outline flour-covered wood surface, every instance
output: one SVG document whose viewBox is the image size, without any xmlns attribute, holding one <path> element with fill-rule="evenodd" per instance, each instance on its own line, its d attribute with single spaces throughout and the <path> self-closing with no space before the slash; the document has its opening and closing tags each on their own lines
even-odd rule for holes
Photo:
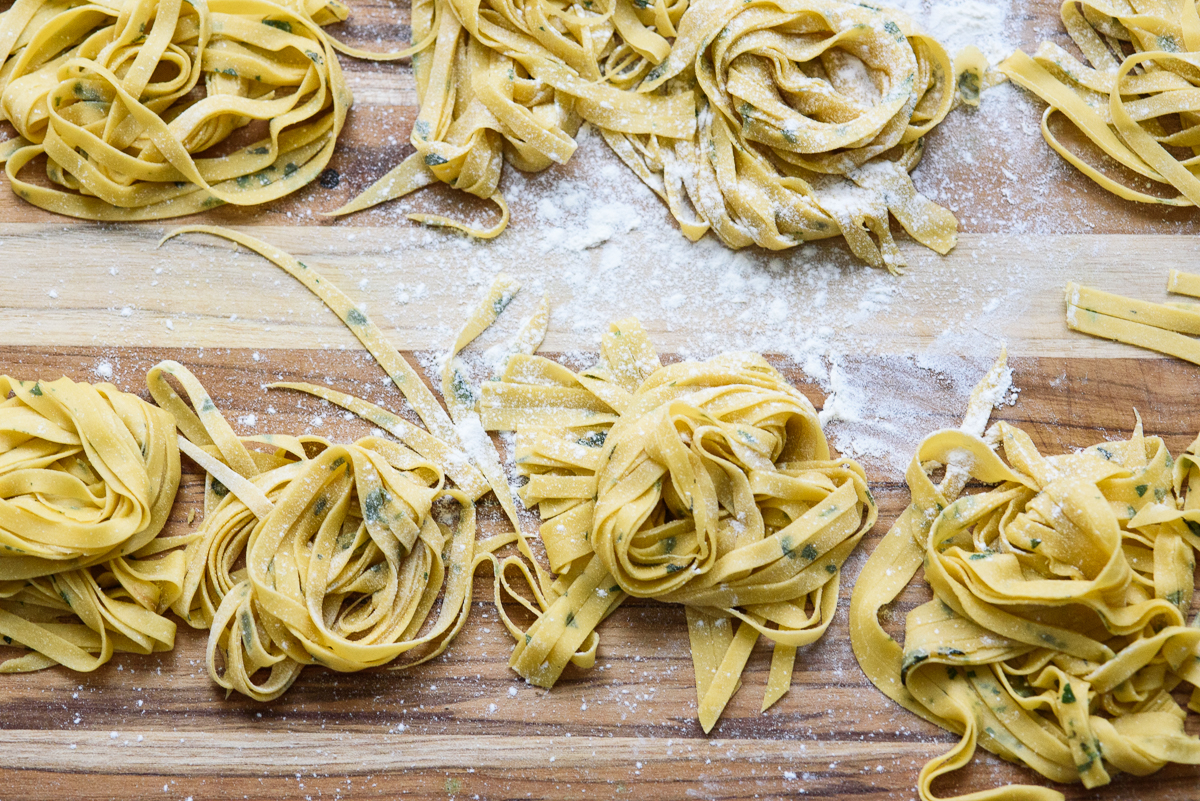
<svg viewBox="0 0 1200 801">
<path fill-rule="evenodd" d="M 480 574 L 471 619 L 444 657 L 410 671 L 342 675 L 310 667 L 285 696 L 266 706 L 220 693 L 204 671 L 205 634 L 182 627 L 173 653 L 144 657 L 121 656 L 89 676 L 58 669 L 0 678 L 0 799 L 550 798 L 579 799 L 914 798 L 917 771 L 956 739 L 895 706 L 865 680 L 850 651 L 845 617 L 851 586 L 866 556 L 908 501 L 901 473 L 920 437 L 956 422 L 972 385 L 1006 343 L 1018 392 L 995 415 L 1022 425 L 1046 452 L 1127 436 L 1137 413 L 1178 454 L 1200 430 L 1200 375 L 1195 367 L 1070 333 L 1063 322 L 1062 289 L 1069 279 L 1149 300 L 1163 300 L 1168 269 L 1200 271 L 1200 213 L 1121 203 L 1080 178 L 1044 145 L 1038 127 L 1042 109 L 1011 86 L 988 93 L 980 110 L 957 110 L 929 139 L 916 184 L 959 216 L 961 244 L 945 259 L 906 242 L 909 271 L 899 278 L 855 265 L 838 243 L 820 243 L 787 253 L 731 253 L 710 239 L 692 245 L 680 236 L 662 205 L 593 137 L 584 136 L 576 160 L 536 177 L 509 173 L 503 184 L 514 214 L 508 232 L 484 245 L 406 221 L 408 211 L 442 211 L 484 220 L 491 212 L 440 187 L 343 220 L 324 217 L 405 157 L 417 101 L 409 67 L 342 60 L 357 101 L 324 181 L 259 210 L 221 208 L 187 221 L 238 226 L 297 254 L 349 293 L 423 373 L 447 346 L 479 291 L 502 269 L 525 284 L 509 319 L 473 353 L 495 343 L 546 292 L 555 308 L 545 348 L 575 365 L 586 363 L 606 322 L 634 314 L 670 359 L 744 347 L 764 352 L 822 408 L 834 445 L 864 461 L 883 514 L 848 565 L 838 615 L 824 639 L 799 653 L 792 690 L 766 714 L 758 713 L 770 655 L 760 643 L 729 708 L 710 737 L 700 731 L 683 610 L 653 602 L 629 601 L 603 625 L 596 669 L 570 672 L 550 692 L 525 685 L 506 665 L 512 644 L 491 604 L 490 575 Z M 175 224 L 100 225 L 61 218 L 21 203 L 0 180 L 0 372 L 23 378 L 107 379 L 143 395 L 146 369 L 169 357 L 194 369 L 239 433 L 308 432 L 349 440 L 369 430 L 322 401 L 263 389 L 277 379 L 319 382 L 399 409 L 400 395 L 348 331 L 301 286 L 256 256 L 203 236 L 156 243 Z M 1121 776 L 1105 788 L 1058 787 L 1071 799 L 1173 801 L 1200 797 L 1200 770 L 1174 767 L 1142 781 Z M 408 2 L 351 0 L 353 15 L 334 35 L 382 51 L 408 44 Z M 1030 51 L 1046 37 L 1066 46 L 1055 2 L 1012 3 L 1007 40 Z M 935 790 L 944 795 L 1042 778 L 981 753 L 973 767 Z M 169 525 L 178 531 L 201 505 L 199 472 L 185 458 L 186 477 Z M 924 595 L 911 589 L 891 612 L 896 625 Z M 503 526 L 497 506 L 483 513 L 485 534 Z"/>
</svg>

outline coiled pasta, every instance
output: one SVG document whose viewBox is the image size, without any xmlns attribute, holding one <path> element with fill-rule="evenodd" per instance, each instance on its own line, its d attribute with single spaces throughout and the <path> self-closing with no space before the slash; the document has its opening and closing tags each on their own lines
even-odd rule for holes
<svg viewBox="0 0 1200 801">
<path fill-rule="evenodd" d="M 0 115 L 13 124 L 20 136 L 0 145 L 0 154 L 14 192 L 36 206 L 73 217 L 119 221 L 176 217 L 223 204 L 250 205 L 276 200 L 314 180 L 328 163 L 352 101 L 331 42 L 319 26 L 346 19 L 346 8 L 336 0 L 300 0 L 278 3 L 267 0 L 104 0 L 83 3 L 67 0 L 18 0 L 0 16 Z M 254 122 L 265 123 L 260 139 L 242 147 L 222 146 L 231 135 Z M 32 160 L 45 153 L 48 187 L 22 179 L 21 172 Z"/>
<path fill-rule="evenodd" d="M 66 379 L 28 382 L 0 376 L 0 549 L 0 634 L 6 643 L 28 648 L 30 653 L 0 663 L 0 672 L 23 672 L 61 664 L 74 670 L 91 671 L 108 661 L 115 651 L 146 653 L 171 649 L 176 625 L 163 615 L 182 593 L 185 560 L 178 546 L 188 544 L 190 535 L 160 537 L 179 486 L 180 468 L 173 421 L 165 412 L 108 384 L 91 385 Z"/>
<path fill-rule="evenodd" d="M 760 635 L 775 643 L 764 710 L 788 691 L 797 647 L 819 640 L 836 609 L 841 566 L 876 518 L 877 511 L 860 466 L 848 459 L 832 459 L 813 406 L 757 354 L 729 354 L 703 362 L 662 366 L 640 325 L 628 319 L 614 325 L 603 340 L 601 363 L 577 374 L 549 360 L 518 352 L 510 357 L 499 381 L 484 382 L 478 404 L 485 429 L 516 431 L 516 470 L 530 479 L 518 492 L 527 506 L 537 505 L 542 521 L 540 532 L 554 580 L 535 562 L 514 555 L 498 563 L 497 603 L 516 644 L 510 663 L 521 676 L 540 686 L 551 687 L 569 662 L 587 668 L 595 661 L 598 624 L 631 595 L 685 605 L 697 682 L 700 721 L 706 732 L 716 724 Z M 505 595 L 517 599 L 536 617 L 525 631 L 508 618 L 500 602 Z M 532 601 L 516 590 L 520 582 L 530 588 Z"/>
<path fill-rule="evenodd" d="M 711 229 L 727 246 L 781 249 L 816 239 L 844 236 L 857 256 L 874 266 L 899 269 L 904 261 L 889 232 L 893 215 L 915 239 L 943 254 L 955 245 L 957 224 L 952 214 L 918 194 L 908 175 L 922 156 L 922 137 L 943 119 L 956 101 L 954 67 L 943 48 L 899 12 L 832 0 L 707 0 L 701 3 L 606 0 L 576 4 L 544 0 L 479 2 L 417 0 L 413 9 L 414 64 L 421 107 L 411 138 L 417 152 L 336 214 L 356 211 L 440 181 L 498 204 L 502 217 L 493 227 L 480 231 L 442 216 L 415 215 L 413 219 L 455 227 L 478 236 L 497 236 L 507 224 L 507 208 L 498 187 L 504 158 L 522 170 L 541 170 L 572 157 L 578 127 L 585 121 L 597 127 L 621 159 L 666 201 L 686 237 L 696 240 Z"/>
<path fill-rule="evenodd" d="M 1129 440 L 1099 444 L 1076 453 L 1042 456 L 1027 433 L 1005 423 L 996 424 L 985 439 L 966 431 L 940 431 L 924 441 L 906 473 L 913 501 L 873 553 L 857 581 L 851 605 L 851 637 L 855 653 L 867 677 L 895 702 L 963 738 L 951 751 L 926 765 L 919 776 L 920 798 L 933 799 L 932 781 L 969 763 L 977 744 L 1009 760 L 1026 764 L 1051 780 L 1094 787 L 1108 783 L 1113 770 L 1145 776 L 1172 762 L 1200 765 L 1200 739 L 1185 733 L 1186 712 L 1171 695 L 1180 686 L 1192 685 L 1191 710 L 1200 712 L 1200 626 L 1186 618 L 1192 603 L 1200 514 L 1198 440 L 1176 461 L 1160 439 L 1143 436 L 1140 420 Z M 908 613 L 903 644 L 892 639 L 879 624 L 879 611 L 898 596 L 922 565 L 934 598 Z M 970 799 L 1062 800 L 1063 794 L 1045 787 L 1010 786 L 971 794 Z M 930 472 L 946 465 L 946 480 L 935 485 Z M 979 493 L 959 495 L 971 481 L 985 485 Z"/>
</svg>

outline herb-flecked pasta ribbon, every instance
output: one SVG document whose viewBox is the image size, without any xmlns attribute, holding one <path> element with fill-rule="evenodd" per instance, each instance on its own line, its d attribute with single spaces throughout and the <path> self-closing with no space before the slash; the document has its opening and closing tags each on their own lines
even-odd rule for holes
<svg viewBox="0 0 1200 801">
<path fill-rule="evenodd" d="M 686 606 L 702 727 L 711 730 L 739 683 L 739 677 L 760 634 L 775 643 L 764 710 L 788 691 L 796 648 L 816 641 L 829 625 L 836 606 L 841 566 L 877 516 L 861 467 L 849 459 L 832 459 L 812 404 L 757 354 L 729 354 L 706 361 L 662 366 L 642 327 L 633 319 L 614 324 L 603 340 L 601 362 L 578 374 L 548 359 L 525 353 L 511 354 L 500 378 L 482 384 L 478 410 L 485 429 L 516 432 L 516 467 L 529 481 L 518 491 L 526 506 L 537 506 L 542 520 L 540 536 L 553 576 L 515 555 L 497 564 L 497 605 L 517 644 L 509 664 L 529 682 L 550 688 L 569 662 L 587 668 L 595 661 L 597 626 L 631 594 Z M 503 599 L 516 599 L 535 615 L 535 623 L 522 631 L 503 610 Z M 524 583 L 532 600 L 517 590 Z"/>
<path fill-rule="evenodd" d="M 466 620 L 474 571 L 485 562 L 496 564 L 493 552 L 517 541 L 523 555 L 534 558 L 520 531 L 514 500 L 494 446 L 476 441 L 475 431 L 486 438 L 472 410 L 450 398 L 451 419 L 415 371 L 375 325 L 349 298 L 316 270 L 273 245 L 233 230 L 208 225 L 175 229 L 166 239 L 182 233 L 207 233 L 244 245 L 291 274 L 332 309 L 378 361 L 428 428 L 427 432 L 386 409 L 332 389 L 304 383 L 276 383 L 271 388 L 299 390 L 335 403 L 397 437 L 401 445 L 373 437 L 340 447 L 318 438 L 236 437 L 200 384 L 182 367 L 164 362 L 149 379 L 155 399 L 175 417 L 183 435 L 179 445 L 209 473 L 203 540 L 190 550 L 187 585 L 175 611 L 194 625 L 211 628 L 208 663 L 214 681 L 262 701 L 279 696 L 295 680 L 304 664 L 318 662 L 346 672 L 384 664 L 416 648 L 420 652 L 399 667 L 406 667 L 441 654 Z M 515 530 L 476 543 L 474 501 L 494 490 Z M 320 518 L 337 498 L 336 512 L 341 530 L 333 552 L 321 551 L 305 508 Z M 531 351 L 540 342 L 549 315 L 545 302 L 513 347 L 513 353 Z M 429 515 L 430 499 L 456 501 L 461 508 L 455 528 Z M 484 317 L 469 321 L 449 360 L 488 324 Z M 186 388 L 191 407 L 166 383 L 163 373 L 171 374 Z M 275 446 L 274 453 L 247 452 L 244 441 Z M 419 485 L 416 491 L 387 477 L 390 470 Z M 440 591 L 442 600 L 436 621 L 427 620 Z M 353 546 L 353 562 L 337 561 L 342 550 Z M 322 610 L 347 610 L 321 623 Z M 297 588 L 297 565 L 309 572 Z M 271 674 L 256 682 L 254 674 L 267 667 Z M 386 522 L 391 533 L 380 532 L 374 522 Z M 280 549 L 292 551 L 291 562 L 279 556 Z M 284 586 L 274 571 L 286 567 Z M 355 525 L 358 539 L 346 539 Z M 504 307 L 492 300 L 494 315 Z M 246 569 L 235 568 L 244 554 Z M 443 486 L 448 475 L 456 488 Z"/>
<path fill-rule="evenodd" d="M 494 448 L 468 448 L 459 429 L 413 368 L 387 340 L 378 326 L 339 289 L 314 269 L 278 247 L 235 230 L 216 226 L 185 226 L 172 231 L 162 241 L 187 233 L 205 233 L 242 245 L 259 254 L 294 277 L 325 303 L 363 344 L 389 376 L 433 436 L 441 440 L 448 469 L 460 486 L 478 497 L 485 488 L 478 483 L 483 480 L 492 488 L 513 526 L 520 530 L 511 492 Z M 305 384 L 292 387 L 323 397 L 375 422 L 406 441 L 423 436 L 417 429 L 391 413 L 355 398 Z"/>
<path fill-rule="evenodd" d="M 1191 491 L 1200 481 L 1200 439 L 1176 462 L 1160 439 L 1143 436 L 1140 420 L 1131 438 L 1061 455 L 1042 456 L 1026 433 L 1001 421 L 984 438 L 964 430 L 937 432 L 922 443 L 907 472 L 912 502 L 872 554 L 856 583 L 851 606 L 851 641 L 862 670 L 881 691 L 910 711 L 961 736 L 959 744 L 921 770 L 918 789 L 922 801 L 934 799 L 933 780 L 970 762 L 977 745 L 1062 783 L 1081 782 L 1088 788 L 1109 783 L 1112 770 L 1145 776 L 1170 763 L 1200 764 L 1200 739 L 1185 733 L 1186 712 L 1170 694 L 1181 684 L 1193 686 L 1190 709 L 1200 709 L 1200 627 L 1186 619 L 1194 593 L 1195 551 L 1200 548 L 1200 496 Z M 884 631 L 878 615 L 911 581 L 921 566 L 934 598 L 909 612 L 901 644 Z M 1008 786 L 963 796 L 978 801 L 998 799 L 1062 800 L 1059 791 L 1035 786 Z M 969 481 L 984 485 L 977 493 L 959 495 Z M 946 465 L 946 479 L 935 485 L 932 472 Z"/>
<path fill-rule="evenodd" d="M 1200 365 L 1200 342 L 1195 337 L 1200 334 L 1200 315 L 1195 304 L 1174 302 L 1161 304 L 1120 296 L 1071 282 L 1066 287 L 1066 321 L 1069 328 L 1095 337 L 1117 341 L 1166 354 Z M 1171 269 L 1168 279 L 1168 293 L 1200 298 L 1200 277 Z"/>
<path fill-rule="evenodd" d="M 44 209 L 79 218 L 120 221 L 177 217 L 223 204 L 250 205 L 276 200 L 314 180 L 328 163 L 352 101 L 331 40 L 319 27 L 346 19 L 347 9 L 337 0 L 105 0 L 83 3 L 70 0 L 18 0 L 0 16 L 0 116 L 14 125 L 19 137 L 0 146 L 10 184 L 18 196 Z M 247 146 L 212 155 L 233 133 L 256 121 L 266 123 L 262 138 Z M 21 170 L 44 153 L 49 187 L 24 180 Z"/>
<path fill-rule="evenodd" d="M 25 672 L 60 664 L 77 671 L 92 671 L 107 662 L 115 651 L 147 654 L 172 649 L 177 626 L 163 615 L 182 593 L 185 563 L 182 549 L 193 537 L 161 535 L 179 485 L 181 465 L 170 415 L 109 384 L 76 383 L 67 378 L 50 381 L 22 381 L 0 375 L 0 577 L 0 633 L 5 643 L 28 649 L 29 653 L 0 662 L 0 673 Z"/>
</svg>

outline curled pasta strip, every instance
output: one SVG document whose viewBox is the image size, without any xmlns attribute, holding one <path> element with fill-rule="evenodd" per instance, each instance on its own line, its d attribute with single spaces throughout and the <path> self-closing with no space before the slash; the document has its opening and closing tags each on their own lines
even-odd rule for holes
<svg viewBox="0 0 1200 801">
<path fill-rule="evenodd" d="M 603 340 L 600 364 L 578 374 L 540 356 L 512 354 L 499 381 L 484 382 L 478 402 L 482 423 L 487 430 L 516 431 L 516 470 L 530 479 L 518 492 L 527 506 L 538 505 L 545 554 L 556 579 L 515 555 L 497 564 L 497 603 L 506 596 L 520 601 L 536 618 L 524 631 L 499 608 L 517 643 L 509 664 L 532 684 L 551 687 L 569 662 L 587 668 L 595 661 L 596 626 L 631 594 L 686 606 L 703 729 L 711 730 L 738 685 L 741 672 L 760 633 L 775 643 L 765 710 L 788 690 L 796 648 L 816 641 L 829 625 L 836 605 L 841 565 L 877 516 L 861 467 L 849 460 L 832 460 L 813 406 L 758 355 L 735 354 L 663 367 L 638 322 L 628 320 L 614 324 Z M 532 601 L 517 591 L 521 583 L 533 593 Z"/>
<path fill-rule="evenodd" d="M 151 372 L 149 380 L 154 396 L 173 410 L 180 428 L 199 451 L 212 459 L 206 486 L 206 513 L 198 538 L 186 548 L 187 570 L 174 610 L 193 626 L 210 629 L 207 654 L 208 672 L 217 684 L 261 701 L 278 697 L 295 681 L 305 664 L 321 664 L 344 673 L 382 666 L 413 652 L 402 668 L 436 657 L 447 647 L 467 617 L 476 552 L 473 497 L 446 485 L 443 467 L 405 444 L 368 436 L 352 444 L 335 444 L 318 437 L 269 436 L 237 438 L 193 375 L 177 363 L 165 362 Z M 165 380 L 168 374 L 180 381 L 197 412 L 193 413 Z"/>
<path fill-rule="evenodd" d="M 1200 687 L 1200 627 L 1186 619 L 1194 592 L 1195 551 L 1200 548 L 1200 497 L 1191 491 L 1200 481 L 1200 439 L 1176 462 L 1159 438 L 1143 437 L 1140 420 L 1130 440 L 1103 443 L 1075 453 L 1043 457 L 1025 432 L 1004 423 L 995 424 L 985 439 L 965 430 L 938 432 L 924 441 L 906 472 L 913 501 L 872 554 L 856 584 L 851 607 L 851 641 L 860 664 L 873 683 L 897 703 L 963 738 L 950 752 L 930 762 L 920 773 L 919 797 L 932 800 L 934 779 L 968 764 L 978 744 L 1010 761 L 1024 763 L 1055 782 L 1106 785 L 1113 770 L 1147 776 L 1170 762 L 1200 764 L 1200 740 L 1183 731 L 1187 713 L 1170 694 L 1182 683 Z M 908 613 L 903 644 L 892 639 L 881 626 L 878 612 L 897 597 L 922 565 L 934 599 Z M 1034 786 L 1007 787 L 970 794 L 970 799 L 1063 799 L 1061 792 Z M 981 492 L 959 496 L 969 480 L 985 485 Z M 936 485 L 930 474 L 940 465 L 947 466 L 945 481 Z M 1193 691 L 1190 708 L 1200 712 L 1200 692 Z"/>
<path fill-rule="evenodd" d="M 174 644 L 175 624 L 162 615 L 182 592 L 185 561 L 179 546 L 189 543 L 191 536 L 161 537 L 180 481 L 180 467 L 172 420 L 166 413 L 108 384 L 89 385 L 64 378 L 51 382 L 24 382 L 0 375 L 0 573 L 0 633 L 5 643 L 29 649 L 29 653 L 0 663 L 0 672 L 23 672 L 61 664 L 74 670 L 91 671 L 108 661 L 115 651 L 142 653 L 169 650 Z"/>
<path fill-rule="evenodd" d="M 696 240 L 711 229 L 727 246 L 781 249 L 816 239 L 844 236 L 857 256 L 872 265 L 897 270 L 904 262 L 888 228 L 891 214 L 915 239 L 944 254 L 955 245 L 957 224 L 952 214 L 918 194 L 908 175 L 920 160 L 922 137 L 943 119 L 956 101 L 954 67 L 943 48 L 900 13 L 834 0 L 715 0 L 700 4 L 608 0 L 569 9 L 543 2 L 471 4 L 453 0 L 418 0 L 413 7 L 413 39 L 432 40 L 431 48 L 413 55 L 421 108 L 411 136 L 416 152 L 336 214 L 351 213 L 441 181 L 498 204 L 503 215 L 493 227 L 479 231 L 441 216 L 417 218 L 488 238 L 500 234 L 508 218 L 498 187 L 504 158 L 522 170 L 541 170 L 572 157 L 577 129 L 585 121 L 597 127 L 618 156 L 664 199 L 687 237 Z M 980 87 L 978 65 L 963 70 L 974 77 L 975 101 Z"/>
<path fill-rule="evenodd" d="M 75 217 L 100 220 L 156 219 L 181 216 L 226 203 L 249 205 L 275 200 L 313 181 L 328 163 L 352 100 L 331 42 L 319 26 L 346 19 L 346 8 L 336 0 L 194 0 L 106 0 L 84 4 L 54 0 L 17 0 L 0 18 L 0 117 L 12 123 L 20 136 L 0 151 L 12 187 L 19 196 L 42 208 Z M 265 123 L 262 139 L 232 150 L 225 140 L 253 122 Z M 49 187 L 25 181 L 20 174 L 25 166 L 44 153 Z"/>
<path fill-rule="evenodd" d="M 1042 98 L 1049 106 L 1043 114 L 1042 131 L 1047 143 L 1061 156 L 1104 189 L 1128 200 L 1174 206 L 1191 206 L 1200 202 L 1200 182 L 1194 174 L 1197 156 L 1179 157 L 1177 148 L 1191 149 L 1200 134 L 1195 115 L 1200 109 L 1194 86 L 1200 67 L 1200 16 L 1194 3 L 1129 0 L 1075 2 L 1063 2 L 1061 14 L 1064 27 L 1085 58 L 1086 64 L 1054 43 L 1042 43 L 1032 58 L 1019 50 L 999 67 L 1010 79 Z M 1171 188 L 1176 194 L 1172 198 L 1149 194 L 1111 177 L 1068 148 L 1052 131 L 1049 120 L 1060 112 L 1102 152 L 1143 179 Z"/>
</svg>

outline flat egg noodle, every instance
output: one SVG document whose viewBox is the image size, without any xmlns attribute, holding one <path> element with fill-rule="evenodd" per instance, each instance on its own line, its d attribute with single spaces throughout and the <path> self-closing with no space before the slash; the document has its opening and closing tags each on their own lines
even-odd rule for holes
<svg viewBox="0 0 1200 801">
<path fill-rule="evenodd" d="M 1174 303 L 1158 304 L 1120 296 L 1071 282 L 1067 284 L 1066 295 L 1067 308 L 1066 315 L 1067 325 L 1071 330 L 1148 349 L 1188 361 L 1200 365 L 1200 341 L 1194 337 L 1200 333 L 1200 310 L 1195 303 Z M 1194 296 L 1200 291 L 1200 277 L 1172 270 L 1168 282 L 1168 292 Z"/>
<path fill-rule="evenodd" d="M 340 290 L 314 269 L 276 246 L 234 230 L 215 226 L 185 226 L 172 231 L 163 241 L 185 233 L 203 233 L 226 239 L 254 251 L 293 276 L 324 302 L 363 344 L 389 376 L 433 436 L 440 440 L 453 451 L 441 455 L 461 489 L 470 493 L 482 493 L 481 478 L 492 488 L 514 527 L 520 529 L 511 493 L 494 448 L 467 448 L 458 429 L 421 378 L 398 351 L 389 343 L 375 323 Z M 422 444 L 422 438 L 411 425 L 406 425 L 397 417 L 385 411 L 348 396 L 315 392 L 355 413 L 375 421 L 415 449 L 434 447 L 432 443 Z M 309 384 L 295 388 L 311 392 Z M 438 455 L 431 450 L 422 451 L 431 457 Z M 343 400 L 355 402 L 348 405 Z M 478 460 L 474 467 L 471 460 Z"/>
</svg>

